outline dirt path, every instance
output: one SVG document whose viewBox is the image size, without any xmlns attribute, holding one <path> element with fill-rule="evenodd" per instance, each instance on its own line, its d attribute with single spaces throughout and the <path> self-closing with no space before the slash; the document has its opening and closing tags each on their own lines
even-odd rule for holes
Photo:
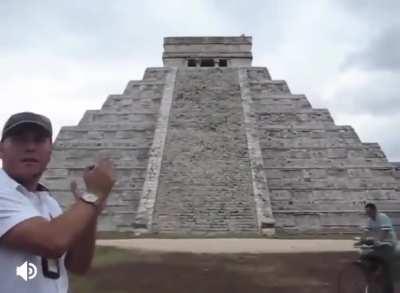
<svg viewBox="0 0 400 293">
<path fill-rule="evenodd" d="M 98 240 L 96 245 L 103 246 L 111 246 L 128 249 L 167 252 L 209 253 L 288 253 L 311 252 L 347 252 L 356 251 L 353 247 L 353 240 L 302 239 L 212 239 L 120 239 L 116 240 Z"/>
</svg>

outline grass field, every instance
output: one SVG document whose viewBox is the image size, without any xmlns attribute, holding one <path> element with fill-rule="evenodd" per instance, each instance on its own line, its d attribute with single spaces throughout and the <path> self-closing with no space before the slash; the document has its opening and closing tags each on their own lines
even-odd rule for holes
<svg viewBox="0 0 400 293">
<path fill-rule="evenodd" d="M 263 292 L 286 293 L 291 292 L 304 293 L 308 292 L 329 293 L 336 292 L 338 272 L 347 263 L 356 258 L 355 252 L 280 254 L 210 254 L 168 253 L 153 252 L 131 251 L 107 247 L 98 247 L 92 269 L 85 277 L 70 276 L 70 285 L 73 293 L 129 293 L 133 292 L 150 293 L 188 293 L 217 293 L 227 292 L 231 293 Z"/>
</svg>

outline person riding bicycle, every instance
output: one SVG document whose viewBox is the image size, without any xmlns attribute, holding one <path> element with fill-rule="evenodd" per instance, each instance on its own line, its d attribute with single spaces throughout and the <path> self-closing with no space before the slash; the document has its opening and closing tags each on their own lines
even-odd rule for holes
<svg viewBox="0 0 400 293">
<path fill-rule="evenodd" d="M 368 218 L 366 230 L 363 234 L 361 238 L 360 244 L 372 245 L 372 251 L 362 257 L 364 258 L 381 262 L 385 279 L 384 282 L 384 293 L 394 293 L 394 288 L 392 272 L 392 267 L 394 255 L 397 243 L 397 238 L 391 220 L 386 214 L 379 212 L 375 204 L 371 203 L 365 204 L 365 211 Z"/>
</svg>

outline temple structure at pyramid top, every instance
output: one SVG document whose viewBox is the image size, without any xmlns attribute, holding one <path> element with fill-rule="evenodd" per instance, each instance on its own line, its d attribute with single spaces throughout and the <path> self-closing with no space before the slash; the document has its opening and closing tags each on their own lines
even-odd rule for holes
<svg viewBox="0 0 400 293">
<path fill-rule="evenodd" d="M 252 46 L 252 38 L 244 35 L 239 37 L 168 37 L 164 39 L 164 47 L 163 60 L 164 66 L 183 67 L 247 67 L 251 66 L 252 58 L 252 54 L 251 50 Z"/>
<path fill-rule="evenodd" d="M 106 232 L 126 232 L 191 236 L 202 236 L 278 234 L 296 234 L 345 233 L 357 231 L 365 221 L 364 204 L 372 201 L 393 219 L 396 229 L 400 223 L 400 177 L 377 143 L 363 143 L 351 126 L 336 125 L 328 110 L 313 108 L 305 95 L 292 93 L 284 80 L 272 80 L 266 67 L 252 67 L 251 36 L 233 37 L 169 37 L 164 39 L 163 67 L 147 68 L 142 79 L 129 81 L 123 93 L 110 95 L 99 110 L 87 110 L 77 126 L 63 126 L 56 139 L 51 163 L 45 177 L 45 183 L 66 209 L 74 199 L 68 187 L 71 179 L 81 180 L 83 169 L 92 163 L 99 154 L 111 157 L 115 164 L 117 182 L 102 214 L 99 219 L 99 230 Z"/>
</svg>

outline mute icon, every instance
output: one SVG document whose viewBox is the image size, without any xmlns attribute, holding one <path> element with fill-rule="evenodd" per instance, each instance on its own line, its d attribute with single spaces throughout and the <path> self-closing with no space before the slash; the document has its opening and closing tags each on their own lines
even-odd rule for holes
<svg viewBox="0 0 400 293">
<path fill-rule="evenodd" d="M 21 265 L 16 267 L 16 275 L 19 276 L 27 282 L 29 280 L 31 280 L 35 278 L 37 274 L 37 268 L 35 265 L 35 264 L 26 261 Z"/>
</svg>

